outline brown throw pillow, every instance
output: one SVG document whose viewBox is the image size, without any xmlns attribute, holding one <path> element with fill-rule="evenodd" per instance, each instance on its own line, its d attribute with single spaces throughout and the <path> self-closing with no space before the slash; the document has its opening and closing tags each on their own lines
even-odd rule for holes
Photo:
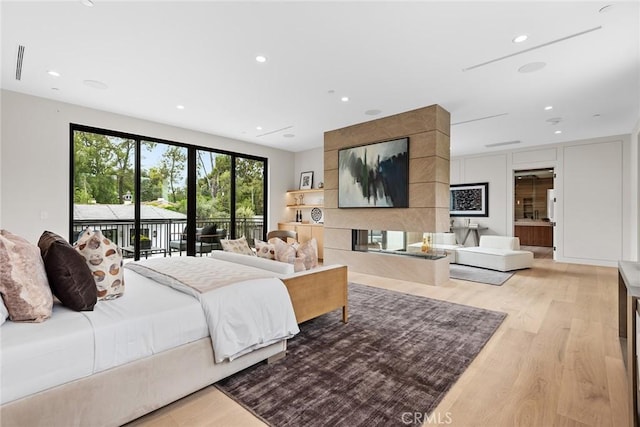
<svg viewBox="0 0 640 427">
<path fill-rule="evenodd" d="M 49 283 L 54 294 L 64 306 L 76 311 L 92 311 L 97 301 L 97 291 L 94 280 L 85 260 L 64 238 L 50 231 L 45 231 L 40 238 L 38 243 L 44 262 Z"/>
<path fill-rule="evenodd" d="M 5 230 L 0 230 L 0 293 L 8 311 L 10 320 L 18 321 L 42 322 L 51 316 L 53 303 L 53 298 L 48 283 L 44 265 L 38 247 L 24 239 Z"/>
</svg>

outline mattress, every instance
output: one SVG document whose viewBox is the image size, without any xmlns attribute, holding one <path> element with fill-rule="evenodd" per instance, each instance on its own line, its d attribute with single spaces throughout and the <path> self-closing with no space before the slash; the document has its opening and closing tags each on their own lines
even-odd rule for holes
<svg viewBox="0 0 640 427">
<path fill-rule="evenodd" d="M 92 312 L 83 312 L 92 325 L 95 335 L 95 359 L 94 372 L 98 372 L 184 344 L 209 336 L 207 323 L 199 301 L 192 297 L 161 285 L 132 271 L 125 269 L 125 294 L 120 298 L 109 301 L 100 301 Z"/>
<path fill-rule="evenodd" d="M 88 319 L 80 313 L 68 309 L 55 302 L 52 317 L 41 323 L 23 323 L 7 321 L 0 327 L 0 402 L 5 403 L 35 392 L 93 374 L 94 358 L 94 343 L 93 330 Z"/>
<path fill-rule="evenodd" d="M 209 336 L 208 328 L 200 303 L 192 297 L 158 284 L 129 270 L 125 270 L 126 289 L 124 295 L 116 300 L 98 302 L 92 312 L 74 312 L 56 303 L 52 317 L 43 323 L 27 323 L 5 322 L 0 329 L 0 402 L 5 403 L 27 395 L 176 347 Z"/>
</svg>

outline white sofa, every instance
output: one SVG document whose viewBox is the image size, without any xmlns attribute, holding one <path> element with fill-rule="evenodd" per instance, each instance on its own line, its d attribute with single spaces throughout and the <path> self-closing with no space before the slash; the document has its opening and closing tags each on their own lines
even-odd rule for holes
<svg viewBox="0 0 640 427">
<path fill-rule="evenodd" d="M 456 251 L 464 246 L 456 243 L 456 237 L 454 233 L 432 233 L 432 245 L 434 249 L 445 252 L 450 263 L 457 263 Z M 421 252 L 422 242 L 417 242 L 407 246 L 407 252 Z"/>
<path fill-rule="evenodd" d="M 520 250 L 519 237 L 480 235 L 479 247 L 463 247 L 456 250 L 456 257 L 457 263 L 467 265 L 502 271 L 508 271 L 529 268 L 533 266 L 533 252 Z"/>
</svg>

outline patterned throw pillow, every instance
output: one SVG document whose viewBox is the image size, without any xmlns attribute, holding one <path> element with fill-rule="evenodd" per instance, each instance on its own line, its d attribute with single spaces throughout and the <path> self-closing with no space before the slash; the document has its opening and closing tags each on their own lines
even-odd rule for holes
<svg viewBox="0 0 640 427">
<path fill-rule="evenodd" d="M 0 293 L 8 311 L 10 319 L 14 321 L 41 322 L 52 316 L 53 298 L 49 285 L 43 261 L 38 247 L 24 239 L 5 230 L 0 230 Z"/>
<path fill-rule="evenodd" d="M 76 311 L 89 311 L 93 309 L 97 301 L 97 291 L 92 273 L 83 257 L 62 237 L 50 231 L 45 231 L 41 236 L 38 243 L 52 292 L 64 306 Z"/>
<path fill-rule="evenodd" d="M 99 230 L 95 231 L 88 228 L 79 237 L 75 247 L 78 252 L 84 257 L 90 270 L 92 271 L 98 292 L 98 300 L 108 300 L 120 297 L 124 292 L 125 287 L 123 269 L 122 270 L 123 259 L 121 250 L 115 243 L 103 236 Z"/>
<path fill-rule="evenodd" d="M 315 238 L 309 240 L 300 244 L 295 255 L 304 257 L 304 264 L 307 271 L 318 266 L 318 255 L 317 242 Z"/>
<path fill-rule="evenodd" d="M 268 243 L 257 239 L 255 240 L 256 254 L 258 257 L 273 260 L 275 260 L 275 248 L 274 244 Z"/>
<path fill-rule="evenodd" d="M 222 247 L 224 251 L 253 256 L 257 255 L 251 250 L 245 237 L 243 235 L 242 237 L 234 240 L 226 239 L 221 240 Z"/>
<path fill-rule="evenodd" d="M 279 239 L 274 239 L 275 253 L 275 259 L 278 261 L 288 263 L 294 265 L 294 272 L 304 271 L 305 267 L 304 263 L 305 259 L 304 255 L 300 256 L 296 255 L 298 244 L 296 243 L 290 245 Z"/>
</svg>

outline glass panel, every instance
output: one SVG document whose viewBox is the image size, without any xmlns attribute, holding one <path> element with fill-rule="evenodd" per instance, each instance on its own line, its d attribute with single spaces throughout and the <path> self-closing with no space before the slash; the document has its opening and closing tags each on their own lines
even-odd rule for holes
<svg viewBox="0 0 640 427">
<path fill-rule="evenodd" d="M 135 140 L 76 130 L 73 134 L 74 161 L 73 168 L 73 227 L 71 241 L 74 242 L 82 231 L 88 227 L 99 230 L 118 245 L 125 246 L 129 244 L 128 235 L 134 219 L 134 207 L 131 203 L 135 179 Z"/>
<path fill-rule="evenodd" d="M 421 257 L 432 259 L 437 259 L 445 257 L 448 249 L 456 246 L 455 241 L 455 236 L 451 233 L 408 232 L 402 231 L 374 230 L 360 230 L 354 229 L 352 232 L 352 250 L 362 252 L 372 252 Z"/>
<path fill-rule="evenodd" d="M 236 204 L 235 208 L 236 220 L 236 237 L 245 236 L 252 246 L 254 239 L 263 239 L 263 224 L 265 216 L 264 180 L 265 168 L 264 161 L 238 157 L 236 160 Z"/>
<path fill-rule="evenodd" d="M 196 223 L 202 233 L 196 248 L 196 252 L 206 253 L 212 250 L 222 250 L 220 239 L 226 238 L 230 232 L 231 193 L 230 189 L 231 177 L 231 156 L 203 150 L 197 150 L 197 184 L 198 188 L 196 200 Z M 212 232 L 215 224 L 215 233 Z"/>
<path fill-rule="evenodd" d="M 179 146 L 148 141 L 141 141 L 141 175 L 140 190 L 141 212 L 140 243 L 141 257 L 146 257 L 153 254 L 161 254 L 166 255 L 168 251 L 176 251 L 182 254 L 186 253 L 186 240 L 184 236 L 187 214 L 187 148 Z M 130 242 L 132 246 L 135 231 L 131 230 L 130 235 Z"/>
</svg>

